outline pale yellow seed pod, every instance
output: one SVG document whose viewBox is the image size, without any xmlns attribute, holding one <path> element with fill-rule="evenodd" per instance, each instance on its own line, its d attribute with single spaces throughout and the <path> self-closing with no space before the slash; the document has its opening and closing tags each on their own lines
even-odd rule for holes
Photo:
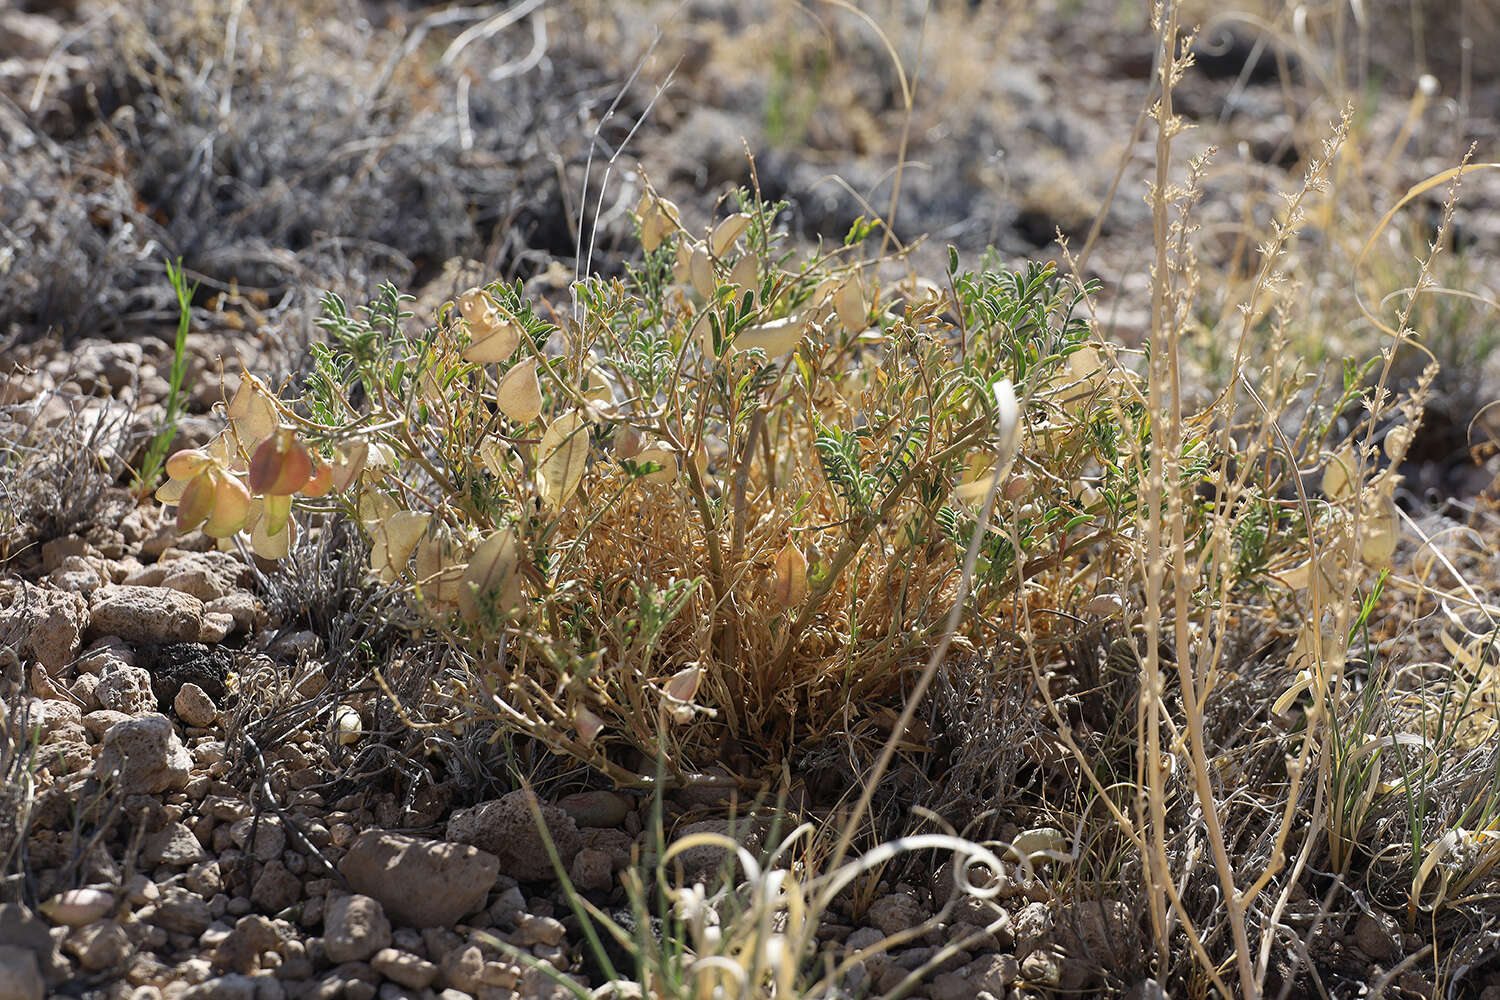
<svg viewBox="0 0 1500 1000">
<path fill-rule="evenodd" d="M 706 299 L 712 296 L 716 286 L 715 276 L 711 259 L 706 248 L 701 245 L 693 250 L 689 265 L 691 282 L 694 289 L 699 295 Z"/>
<path fill-rule="evenodd" d="M 747 230 L 752 219 L 747 213 L 737 213 L 726 218 L 715 227 L 709 241 L 713 256 L 722 257 L 732 248 L 734 244 Z"/>
<path fill-rule="evenodd" d="M 487 292 L 483 288 L 476 287 L 470 289 L 459 296 L 457 303 L 459 311 L 463 318 L 470 323 L 477 323 L 481 322 L 486 313 L 491 310 L 491 300 Z"/>
<path fill-rule="evenodd" d="M 759 261 L 754 255 L 747 255 L 740 258 L 731 270 L 728 283 L 739 287 L 740 291 L 736 294 L 736 298 L 741 298 L 746 291 L 754 291 L 758 294 L 760 285 L 759 278 Z"/>
<path fill-rule="evenodd" d="M 334 725 L 338 742 L 342 745 L 350 745 L 358 741 L 363 729 L 363 723 L 360 715 L 356 709 L 347 705 L 340 705 L 335 712 Z"/>
<path fill-rule="evenodd" d="M 496 396 L 497 406 L 506 417 L 517 423 L 527 423 L 535 419 L 540 414 L 543 402 L 537 372 L 539 361 L 533 356 L 518 363 L 510 369 L 500 381 Z"/>
<path fill-rule="evenodd" d="M 1409 424 L 1402 424 L 1390 428 L 1383 441 L 1383 448 L 1388 458 L 1395 463 L 1403 460 L 1413 438 L 1413 427 Z"/>
<path fill-rule="evenodd" d="M 676 481 L 678 474 L 678 465 L 675 453 L 667 448 L 656 445 L 641 449 L 632 459 L 638 465 L 652 463 L 660 466 L 660 468 L 641 477 L 640 482 L 655 485 L 669 484 Z"/>
<path fill-rule="evenodd" d="M 801 550 L 794 544 L 789 541 L 775 557 L 772 584 L 773 593 L 778 603 L 785 608 L 791 608 L 800 605 L 808 594 L 807 561 Z"/>
<path fill-rule="evenodd" d="M 841 286 L 834 294 L 834 306 L 841 322 L 850 333 L 857 333 L 863 331 L 867 325 L 868 315 L 868 307 L 858 277 L 852 277 Z"/>
<path fill-rule="evenodd" d="M 467 348 L 462 352 L 461 357 L 466 362 L 482 364 L 503 362 L 509 359 L 520 343 L 520 330 L 514 323 L 501 320 L 497 314 L 492 314 L 493 321 L 484 325 L 476 324 L 470 328 L 473 339 Z"/>
<path fill-rule="evenodd" d="M 1352 496 L 1355 490 L 1355 477 L 1357 469 L 1357 461 L 1353 448 L 1346 446 L 1330 460 L 1322 476 L 1321 485 L 1323 493 L 1334 501 L 1342 500 Z"/>
<path fill-rule="evenodd" d="M 251 497 L 249 491 L 239 479 L 233 476 L 221 475 L 216 478 L 212 514 L 202 528 L 205 534 L 218 539 L 230 538 L 245 527 L 249 512 Z"/>
<path fill-rule="evenodd" d="M 614 438 L 614 447 L 617 458 L 624 460 L 635 460 L 647 444 L 644 435 L 636 428 L 630 425 L 622 425 L 616 432 Z"/>
<path fill-rule="evenodd" d="M 665 686 L 665 691 L 668 697 L 678 702 L 690 702 L 696 694 L 701 682 L 702 671 L 700 666 L 696 663 L 680 670 L 669 679 Z"/>
<path fill-rule="evenodd" d="M 176 480 L 189 479 L 201 472 L 211 463 L 212 459 L 206 452 L 195 449 L 184 449 L 176 452 L 166 460 L 165 470 L 170 478 Z"/>
<path fill-rule="evenodd" d="M 687 285 L 691 282 L 691 265 L 694 246 L 687 241 L 679 241 L 675 249 L 675 257 L 672 270 L 674 280 L 679 284 Z"/>
<path fill-rule="evenodd" d="M 573 707 L 572 716 L 574 725 L 580 740 L 586 747 L 592 744 L 603 730 L 603 720 L 596 714 L 589 709 L 581 705 Z"/>
<path fill-rule="evenodd" d="M 1400 535 L 1400 517 L 1394 499 L 1390 497 L 1380 497 L 1368 506 L 1361 528 L 1361 557 L 1365 563 L 1374 566 L 1388 565 L 1396 550 Z"/>
</svg>

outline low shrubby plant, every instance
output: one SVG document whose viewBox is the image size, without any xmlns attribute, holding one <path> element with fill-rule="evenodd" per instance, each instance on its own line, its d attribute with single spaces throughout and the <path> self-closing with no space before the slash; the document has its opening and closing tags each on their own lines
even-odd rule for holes
<svg viewBox="0 0 1500 1000">
<path fill-rule="evenodd" d="M 964 273 L 953 253 L 943 287 L 908 277 L 883 283 L 856 252 L 872 226 L 859 225 L 840 246 L 799 261 L 781 249 L 772 206 L 745 192 L 738 210 L 700 236 L 684 231 L 672 203 L 647 193 L 637 211 L 646 258 L 623 279 L 578 282 L 571 314 L 544 313 L 515 286 L 495 284 L 466 291 L 418 331 L 394 288 L 357 312 L 328 296 L 312 374 L 300 388 L 276 391 L 248 373 L 227 408 L 228 427 L 205 448 L 173 454 L 159 499 L 177 505 L 179 526 L 226 540 L 245 535 L 257 556 L 281 558 L 298 529 L 293 509 L 355 517 L 371 540 L 371 573 L 405 587 L 430 620 L 476 656 L 488 705 L 511 724 L 626 781 L 662 748 L 677 776 L 705 765 L 727 736 L 766 748 L 766 760 L 794 740 L 823 734 L 877 700 L 895 695 L 941 635 L 983 498 L 997 488 L 1007 526 L 983 539 L 958 642 L 976 650 L 992 644 L 1021 578 L 1073 578 L 1048 592 L 1061 605 L 1088 599 L 1089 565 L 1135 503 L 1132 473 L 1117 463 L 1121 435 L 1148 433 L 1092 403 L 1112 378 L 1076 309 L 1083 295 L 1046 266 Z"/>
</svg>

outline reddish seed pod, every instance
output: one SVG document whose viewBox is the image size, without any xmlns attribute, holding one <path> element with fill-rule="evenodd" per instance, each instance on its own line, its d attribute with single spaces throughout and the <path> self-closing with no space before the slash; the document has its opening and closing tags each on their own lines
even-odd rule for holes
<svg viewBox="0 0 1500 1000">
<path fill-rule="evenodd" d="M 211 537 L 222 539 L 231 537 L 244 528 L 249 512 L 251 499 L 248 490 L 238 478 L 228 475 L 218 475 L 213 494 L 213 511 L 202 530 Z"/>
<path fill-rule="evenodd" d="M 179 534 L 194 530 L 206 520 L 212 512 L 215 498 L 215 485 L 210 475 L 205 472 L 194 477 L 188 484 L 178 504 L 177 523 Z"/>
<path fill-rule="evenodd" d="M 165 469 L 171 479 L 189 479 L 198 474 L 212 462 L 212 457 L 205 452 L 197 449 L 184 449 L 176 452 L 166 460 Z"/>
<path fill-rule="evenodd" d="M 252 458 L 247 482 L 252 491 L 268 496 L 290 496 L 305 486 L 314 474 L 311 456 L 296 439 L 294 431 L 282 429 L 261 443 Z"/>
<path fill-rule="evenodd" d="M 314 458 L 314 473 L 302 490 L 304 496 L 311 498 L 319 498 L 328 494 L 332 490 L 334 483 L 332 466 L 320 459 Z"/>
</svg>

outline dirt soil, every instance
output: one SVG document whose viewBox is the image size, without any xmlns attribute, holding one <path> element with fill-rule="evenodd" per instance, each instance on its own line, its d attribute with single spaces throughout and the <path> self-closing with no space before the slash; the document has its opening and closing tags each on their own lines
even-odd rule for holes
<svg viewBox="0 0 1500 1000">
<path fill-rule="evenodd" d="M 358 302 L 386 280 L 417 293 L 419 314 L 482 277 L 521 277 L 535 295 L 561 303 L 579 266 L 616 273 L 635 251 L 629 214 L 646 179 L 681 206 L 689 227 L 706 225 L 740 184 L 791 202 L 786 225 L 799 241 L 839 240 L 859 216 L 887 216 L 900 177 L 893 233 L 919 271 L 935 270 L 950 243 L 970 259 L 993 247 L 1002 262 L 1085 253 L 1103 334 L 1130 345 L 1147 335 L 1152 217 L 1143 199 L 1154 137 L 1143 119 L 1155 47 L 1138 5 L 1094 1 L 865 4 L 905 63 L 898 74 L 881 37 L 832 6 L 697 0 L 673 3 L 554 0 L 487 35 L 469 32 L 502 8 L 345 0 L 154 3 L 144 0 L 21 1 L 0 14 L 0 484 L 0 694 L 0 998 L 528 998 L 572 995 L 488 944 L 487 931 L 587 985 L 600 983 L 514 776 L 526 773 L 543 792 L 545 822 L 577 887 L 606 911 L 625 905 L 619 872 L 654 851 L 650 801 L 473 731 L 415 730 L 369 674 L 381 662 L 397 695 L 417 695 L 441 672 L 441 654 L 413 630 L 399 599 L 363 581 L 364 545 L 350 528 L 324 525 L 279 569 L 215 550 L 127 489 L 166 400 L 176 311 L 162 261 L 179 257 L 199 286 L 188 345 L 188 410 L 177 445 L 203 443 L 218 427 L 211 409 L 244 366 L 276 382 L 302 372 L 320 297 L 330 290 Z M 1226 234 L 1247 217 L 1263 222 L 1337 113 L 1319 76 L 1327 55 L 1229 20 L 1207 34 L 1177 107 L 1196 127 L 1186 145 L 1222 149 L 1200 212 L 1206 262 L 1226 266 L 1248 250 Z M 1140 915 L 1123 901 L 1062 898 L 1046 875 L 1008 885 L 997 902 L 974 901 L 863 972 L 870 991 L 886 992 L 945 941 L 999 921 L 988 941 L 951 961 L 916 994 L 936 1000 L 1138 990 L 1145 963 Z M 1460 67 L 1451 28 L 1434 18 L 1422 53 L 1370 32 L 1362 173 L 1383 202 L 1500 133 L 1500 76 L 1483 51 Z M 1036 718 L 984 722 L 969 692 L 951 689 L 924 711 L 932 725 L 956 727 L 944 762 L 908 766 L 879 805 L 893 833 L 917 802 L 962 825 L 998 800 L 986 830 L 1005 840 L 1028 826 L 1061 765 Z M 1471 460 L 1469 421 L 1496 389 L 1488 357 L 1461 353 L 1436 400 L 1407 500 L 1424 518 L 1457 520 L 1495 473 Z M 951 876 L 917 869 L 896 873 L 838 910 L 823 933 L 830 949 L 857 949 L 930 918 L 952 893 Z M 1324 933 L 1320 953 L 1331 976 L 1352 982 L 1419 949 L 1423 943 L 1374 910 Z M 1495 281 L 1500 184 L 1476 178 L 1457 217 L 1473 288 Z M 811 747 L 797 765 L 809 815 L 825 817 L 858 770 L 842 748 Z M 729 829 L 723 795 L 708 787 L 675 791 L 666 803 L 667 837 Z M 1441 97 L 1409 121 L 1419 73 L 1433 72 Z M 1500 973 L 1474 966 L 1474 996 L 1500 991 Z M 1426 997 L 1435 988 L 1414 971 L 1391 987 Z M 1014 750 L 978 765 L 965 739 Z M 1373 5 L 1369 16 L 1399 23 L 1401 4 Z"/>
</svg>

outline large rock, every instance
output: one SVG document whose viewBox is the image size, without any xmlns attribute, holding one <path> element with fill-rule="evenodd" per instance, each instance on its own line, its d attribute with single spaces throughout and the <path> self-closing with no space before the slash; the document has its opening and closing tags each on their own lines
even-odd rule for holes
<svg viewBox="0 0 1500 1000">
<path fill-rule="evenodd" d="M 177 736 L 170 721 L 163 715 L 152 713 L 115 724 L 105 733 L 100 753 L 94 764 L 94 776 L 102 781 L 118 768 L 120 787 L 125 794 L 156 794 L 185 788 L 190 778 L 191 756 Z"/>
<path fill-rule="evenodd" d="M 446 927 L 482 907 L 498 873 L 501 862 L 492 854 L 468 845 L 430 840 L 372 829 L 358 836 L 338 866 L 353 891 L 377 899 L 390 919 L 415 927 Z"/>
<path fill-rule="evenodd" d="M 155 924 L 170 932 L 195 936 L 202 934 L 213 920 L 208 903 L 197 895 L 184 888 L 170 887 L 162 892 L 160 900 L 157 904 L 153 919 Z"/>
<path fill-rule="evenodd" d="M 337 964 L 348 962 L 363 962 L 391 944 L 392 938 L 391 924 L 378 900 L 356 893 L 337 897 L 329 903 L 324 918 L 324 949 L 329 960 Z"/>
<path fill-rule="evenodd" d="M 143 643 L 191 642 L 198 639 L 203 627 L 204 606 L 202 601 L 188 594 L 164 588 L 141 586 L 114 585 L 101 588 L 95 592 L 89 627 L 91 633 L 97 635 L 116 635 L 128 641 Z"/>
<path fill-rule="evenodd" d="M 521 881 L 541 881 L 555 878 L 555 871 L 547 850 L 543 832 L 539 829 L 530 804 L 537 802 L 533 794 L 520 789 L 494 800 L 454 813 L 445 829 L 449 840 L 473 845 L 498 857 L 501 872 Z M 571 865 L 583 842 L 575 820 L 559 807 L 538 803 L 546 837 L 551 840 L 564 868 Z"/>
<path fill-rule="evenodd" d="M 138 667 L 120 666 L 106 673 L 97 683 L 95 690 L 96 697 L 104 708 L 133 716 L 151 713 L 157 708 L 157 700 L 153 689 L 150 673 Z"/>
<path fill-rule="evenodd" d="M 88 616 L 88 603 L 78 594 L 12 582 L 0 584 L 0 645 L 12 646 L 24 657 L 30 657 L 50 671 L 58 671 L 69 662 L 79 647 Z"/>
</svg>

